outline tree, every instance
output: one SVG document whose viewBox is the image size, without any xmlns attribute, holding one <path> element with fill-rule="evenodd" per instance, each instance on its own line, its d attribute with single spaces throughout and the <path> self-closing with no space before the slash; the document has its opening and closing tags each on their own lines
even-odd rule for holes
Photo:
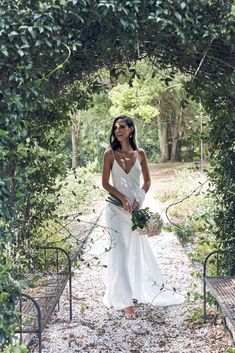
<svg viewBox="0 0 235 353">
<path fill-rule="evenodd" d="M 176 74 L 175 77 L 169 78 L 169 70 L 160 70 L 156 76 L 147 61 L 138 64 L 136 69 L 137 74 L 131 82 L 131 86 L 127 83 L 118 83 L 109 91 L 109 96 L 113 104 L 110 109 L 110 113 L 115 116 L 123 112 L 139 119 L 140 129 L 139 127 L 141 145 L 145 146 L 144 140 L 146 137 L 148 123 L 152 123 L 150 129 L 154 129 L 155 135 L 152 141 L 152 149 L 156 144 L 158 152 L 160 148 L 160 162 L 181 160 L 181 149 L 188 138 L 198 130 L 199 124 L 195 116 L 199 109 L 199 105 L 186 98 L 186 93 L 183 87 L 186 78 L 182 75 Z M 126 81 L 129 81 L 127 69 L 126 77 Z M 151 153 L 156 153 L 155 147 Z M 145 131 L 141 137 L 142 130 Z"/>
<path fill-rule="evenodd" d="M 173 161 L 177 161 L 181 160 L 181 149 L 184 142 L 192 136 L 199 128 L 199 124 L 195 117 L 199 110 L 199 105 L 197 105 L 191 101 L 186 99 L 186 93 L 182 86 L 177 88 L 173 85 L 166 88 L 160 94 L 154 101 L 159 110 L 158 121 L 161 156 L 161 161 L 164 162 L 169 160 Z"/>
<path fill-rule="evenodd" d="M 72 114 L 71 117 L 71 126 L 72 124 L 71 131 L 72 150 L 72 168 L 77 168 L 78 166 L 78 139 L 80 126 L 79 122 L 77 118 L 77 114 Z"/>
</svg>

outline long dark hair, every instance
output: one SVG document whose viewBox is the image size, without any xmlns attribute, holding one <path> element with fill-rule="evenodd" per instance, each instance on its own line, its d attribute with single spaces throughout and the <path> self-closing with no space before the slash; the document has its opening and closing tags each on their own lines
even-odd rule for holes
<svg viewBox="0 0 235 353">
<path fill-rule="evenodd" d="M 133 150 L 135 150 L 137 149 L 136 136 L 136 129 L 132 118 L 128 116 L 124 115 L 119 115 L 114 119 L 113 124 L 111 129 L 110 140 L 110 145 L 113 151 L 114 150 L 120 149 L 122 148 L 120 143 L 116 137 L 114 132 L 115 130 L 115 125 L 117 121 L 117 120 L 121 119 L 125 121 L 125 122 L 129 128 L 133 127 L 133 130 L 130 135 L 129 140 L 129 142 Z"/>
</svg>

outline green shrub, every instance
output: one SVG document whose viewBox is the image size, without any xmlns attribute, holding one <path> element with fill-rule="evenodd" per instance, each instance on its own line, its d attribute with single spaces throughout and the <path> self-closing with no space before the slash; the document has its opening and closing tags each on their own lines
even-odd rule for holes
<svg viewBox="0 0 235 353">
<path fill-rule="evenodd" d="M 193 238 L 194 234 L 192 230 L 192 229 L 189 224 L 185 223 L 184 224 L 178 225 L 175 227 L 175 231 L 177 235 L 182 242 L 186 243 L 190 242 Z"/>
<path fill-rule="evenodd" d="M 216 242 L 216 237 L 214 233 L 216 228 L 214 220 L 215 210 L 215 202 L 212 194 L 209 189 L 209 184 L 206 180 L 206 176 L 199 172 L 186 167 L 186 169 L 175 171 L 175 178 L 170 181 L 166 190 L 163 189 L 160 194 L 160 200 L 169 206 L 169 201 L 172 205 L 168 210 L 169 219 L 173 221 L 173 225 L 169 226 L 177 235 L 182 242 L 188 245 L 189 255 L 192 261 L 198 262 L 202 264 L 206 255 L 213 249 L 217 247 Z M 159 192 L 154 196 L 159 197 Z M 192 192 L 197 189 L 195 193 Z M 213 265 L 211 270 L 213 271 Z M 164 227 L 166 230 L 166 225 Z"/>
<path fill-rule="evenodd" d="M 61 183 L 62 187 L 61 187 L 58 199 L 58 212 L 63 214 L 68 212 L 68 210 L 75 209 L 82 211 L 87 207 L 87 205 L 94 201 L 104 193 L 97 184 L 96 181 L 96 174 L 94 174 L 92 169 L 92 165 L 88 165 L 88 167 L 77 168 L 77 169 L 68 172 L 66 177 Z"/>
</svg>

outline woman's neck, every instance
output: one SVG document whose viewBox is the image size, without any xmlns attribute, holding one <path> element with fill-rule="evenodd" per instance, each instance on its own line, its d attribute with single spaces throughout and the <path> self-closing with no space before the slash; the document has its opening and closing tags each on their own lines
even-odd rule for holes
<svg viewBox="0 0 235 353">
<path fill-rule="evenodd" d="M 133 151 L 133 150 L 131 146 L 128 142 L 122 141 L 124 142 L 120 142 L 121 146 L 121 151 L 124 152 L 128 153 Z"/>
</svg>

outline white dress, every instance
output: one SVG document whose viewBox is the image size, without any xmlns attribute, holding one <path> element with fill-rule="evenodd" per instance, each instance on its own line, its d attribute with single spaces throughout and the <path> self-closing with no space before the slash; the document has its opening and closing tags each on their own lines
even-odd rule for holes
<svg viewBox="0 0 235 353">
<path fill-rule="evenodd" d="M 106 276 L 106 291 L 103 300 L 104 304 L 108 307 L 112 307 L 117 310 L 123 309 L 133 305 L 133 299 L 138 300 L 138 303 L 149 303 L 154 305 L 165 306 L 169 305 L 182 304 L 184 300 L 183 295 L 177 293 L 166 284 L 162 274 L 157 264 L 147 236 L 139 235 L 131 229 L 132 227 L 131 214 L 126 211 L 122 208 L 107 202 L 107 206 L 105 210 L 105 219 L 109 234 L 109 247 L 111 248 L 108 253 Z M 115 159 L 112 168 L 112 177 L 113 185 L 116 189 L 127 197 L 132 204 L 140 189 L 141 164 L 137 158 L 131 170 L 127 174 L 121 167 Z"/>
</svg>

